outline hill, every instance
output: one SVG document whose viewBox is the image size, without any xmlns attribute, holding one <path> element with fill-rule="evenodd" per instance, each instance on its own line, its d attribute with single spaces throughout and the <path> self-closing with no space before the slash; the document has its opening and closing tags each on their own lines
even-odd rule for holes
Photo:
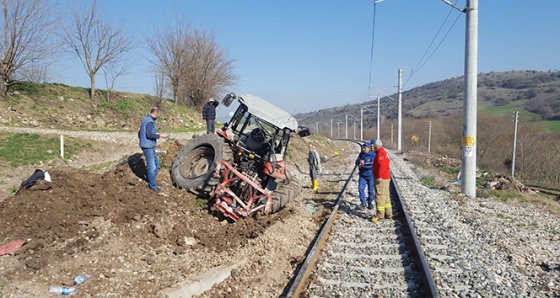
<svg viewBox="0 0 560 298">
<path fill-rule="evenodd" d="M 560 72 L 518 71 L 494 72 L 478 75 L 478 101 L 479 109 L 498 106 L 510 106 L 535 114 L 534 120 L 560 120 Z M 452 115 L 462 111 L 463 103 L 463 91 L 464 77 L 457 77 L 431 83 L 405 91 L 402 95 L 402 110 L 404 118 L 438 118 Z M 313 127 L 316 122 L 329 123 L 331 118 L 344 122 L 345 114 L 360 118 L 360 107 L 377 105 L 376 99 L 358 104 L 347 105 L 319 110 L 314 112 L 295 114 L 298 121 Z M 381 120 L 390 120 L 397 119 L 398 105 L 394 102 L 385 98 L 381 100 Z M 364 128 L 375 126 L 376 116 L 363 117 Z M 397 94 L 391 94 L 392 98 L 397 99 Z"/>
</svg>

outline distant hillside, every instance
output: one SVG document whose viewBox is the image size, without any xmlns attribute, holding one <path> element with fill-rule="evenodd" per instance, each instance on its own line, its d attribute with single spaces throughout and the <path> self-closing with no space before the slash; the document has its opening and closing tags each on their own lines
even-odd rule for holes
<svg viewBox="0 0 560 298">
<path fill-rule="evenodd" d="M 560 72 L 518 71 L 494 72 L 478 75 L 478 105 L 480 110 L 487 106 L 497 106 L 514 105 L 520 109 L 537 114 L 543 120 L 560 120 Z M 402 92 L 402 109 L 404 118 L 436 118 L 453 114 L 463 110 L 463 87 L 464 81 L 463 77 L 457 77 L 424 85 Z M 296 114 L 295 116 L 301 124 L 306 124 L 312 127 L 315 122 L 330 123 L 330 118 L 334 121 L 345 121 L 345 114 L 360 118 L 360 107 L 365 105 L 370 106 L 376 104 L 376 100 L 364 102 L 360 104 L 347 105 L 320 110 L 313 112 Z M 398 107 L 396 103 L 385 98 L 381 102 L 381 109 L 382 119 L 396 119 Z M 367 110 L 368 117 L 364 117 L 364 127 L 373 127 L 376 120 L 376 115 Z M 390 96 L 397 99 L 397 93 Z M 375 106 L 369 109 L 376 110 Z"/>
</svg>

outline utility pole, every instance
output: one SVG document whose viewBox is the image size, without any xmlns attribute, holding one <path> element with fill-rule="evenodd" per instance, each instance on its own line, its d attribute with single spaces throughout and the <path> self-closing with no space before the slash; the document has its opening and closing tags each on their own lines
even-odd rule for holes
<svg viewBox="0 0 560 298">
<path fill-rule="evenodd" d="M 363 107 L 360 107 L 360 140 L 363 141 Z"/>
<path fill-rule="evenodd" d="M 516 152 L 517 134 L 518 122 L 518 118 L 519 112 L 517 111 L 515 111 L 514 116 L 514 124 L 515 122 L 514 129 L 514 134 L 513 147 L 512 160 L 511 177 L 514 178 L 515 168 Z"/>
<path fill-rule="evenodd" d="M 319 136 L 319 126 L 317 121 L 316 124 L 316 135 Z"/>
<path fill-rule="evenodd" d="M 431 135 L 432 127 L 432 123 L 433 122 L 429 121 L 429 130 L 428 145 L 428 152 L 431 152 Z"/>
<path fill-rule="evenodd" d="M 466 30 L 465 73 L 464 88 L 465 92 L 464 97 L 464 130 L 462 143 L 463 147 L 462 163 L 461 192 L 472 198 L 476 196 L 476 156 L 477 148 L 476 144 L 477 130 L 477 74 L 478 52 L 478 0 L 467 0 L 467 6 L 464 11 L 466 14 Z"/>
<path fill-rule="evenodd" d="M 330 126 L 330 136 L 332 140 L 333 137 L 333 120 L 331 117 Z"/>
<path fill-rule="evenodd" d="M 376 138 L 379 139 L 380 139 L 380 97 L 378 94 L 377 99 L 377 133 Z"/>
<path fill-rule="evenodd" d="M 391 123 L 391 143 L 394 144 L 393 129 L 393 123 Z"/>
<path fill-rule="evenodd" d="M 402 150 L 401 142 L 402 138 L 402 68 L 399 68 L 398 71 L 398 127 L 397 146 L 397 150 Z"/>
<path fill-rule="evenodd" d="M 348 115 L 345 115 L 345 139 L 348 139 Z"/>
</svg>

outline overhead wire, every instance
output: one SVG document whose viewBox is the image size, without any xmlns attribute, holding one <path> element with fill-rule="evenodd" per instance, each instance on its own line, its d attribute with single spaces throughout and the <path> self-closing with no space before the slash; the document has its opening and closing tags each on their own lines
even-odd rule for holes
<svg viewBox="0 0 560 298">
<path fill-rule="evenodd" d="M 415 74 L 427 63 L 440 47 L 456 24 L 459 18 L 463 14 L 459 13 L 456 19 L 447 31 L 436 47 L 427 58 L 425 61 L 423 61 L 432 46 L 441 32 L 449 18 L 454 9 L 453 7 L 452 7 L 432 40 L 424 53 L 422 57 L 417 64 L 415 68 L 412 68 L 410 75 L 407 79 L 403 85 L 403 89 L 409 81 L 413 76 Z M 455 5 L 457 4 L 458 0 L 456 0 L 454 4 Z"/>
<path fill-rule="evenodd" d="M 367 99 L 369 99 L 371 90 L 372 73 L 373 65 L 374 44 L 375 38 L 375 32 L 376 12 L 376 7 L 378 0 L 373 0 L 373 12 L 372 27 L 371 48 L 370 53 L 369 78 L 367 95 Z"/>
</svg>

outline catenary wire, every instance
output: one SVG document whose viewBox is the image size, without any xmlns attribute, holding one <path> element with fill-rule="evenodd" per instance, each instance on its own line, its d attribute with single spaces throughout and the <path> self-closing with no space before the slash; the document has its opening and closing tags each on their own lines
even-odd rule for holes
<svg viewBox="0 0 560 298">
<path fill-rule="evenodd" d="M 451 8 L 448 14 L 429 45 L 426 50 L 422 57 L 417 64 L 416 67 L 411 70 L 411 73 L 403 85 L 403 89 L 411 78 L 427 63 L 440 47 L 456 24 L 458 20 L 462 13 L 458 13 L 457 17 L 446 33 L 435 48 L 428 57 L 424 61 L 424 59 L 440 33 L 452 12 L 453 12 L 454 8 Z M 459 1 L 456 0 L 454 4 L 455 4 Z"/>
<path fill-rule="evenodd" d="M 369 100 L 371 89 L 372 74 L 373 64 L 374 47 L 375 35 L 375 31 L 376 11 L 376 0 L 374 0 L 373 3 L 373 10 L 372 31 L 371 45 L 370 56 L 370 62 L 369 77 L 368 86 L 367 97 Z"/>
</svg>

